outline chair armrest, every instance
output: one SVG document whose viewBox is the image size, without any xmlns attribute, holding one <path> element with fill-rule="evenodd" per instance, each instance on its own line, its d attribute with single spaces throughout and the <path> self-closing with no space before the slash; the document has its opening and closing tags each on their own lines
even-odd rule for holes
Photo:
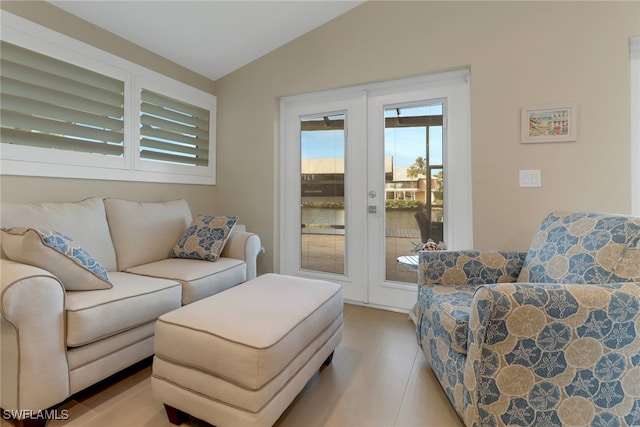
<svg viewBox="0 0 640 427">
<path fill-rule="evenodd" d="M 44 270 L 1 258 L 1 297 L 0 306 L 2 314 L 1 325 L 2 332 L 1 361 L 1 384 L 0 405 L 3 410 L 43 410 L 66 399 L 70 391 L 68 366 L 65 341 L 65 289 L 56 277 Z"/>
<path fill-rule="evenodd" d="M 469 322 L 468 355 L 465 383 L 470 386 L 470 410 L 465 417 L 466 424 L 493 425 L 486 417 L 493 417 L 496 422 L 516 426 L 519 421 L 511 417 L 525 413 L 534 414 L 553 411 L 559 424 L 588 425 L 594 421 L 594 417 L 615 407 L 621 424 L 636 425 L 640 417 L 640 368 L 640 283 L 625 283 L 596 285 L 580 284 L 543 284 L 517 283 L 480 286 L 475 293 Z"/>
<path fill-rule="evenodd" d="M 246 262 L 247 274 L 246 280 L 250 280 L 256 277 L 257 273 L 257 256 L 262 250 L 260 238 L 257 234 L 241 231 L 233 231 L 230 236 L 220 256 L 243 260 Z"/>
<path fill-rule="evenodd" d="M 514 282 L 517 278 L 522 267 L 526 252 L 504 251 L 452 250 L 444 251 L 419 251 L 419 268 L 418 281 L 419 285 L 475 285 L 510 282 Z"/>
</svg>

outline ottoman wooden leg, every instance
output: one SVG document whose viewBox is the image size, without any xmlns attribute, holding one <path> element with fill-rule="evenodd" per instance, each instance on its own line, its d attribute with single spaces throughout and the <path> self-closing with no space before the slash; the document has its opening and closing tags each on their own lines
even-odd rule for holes
<svg viewBox="0 0 640 427">
<path fill-rule="evenodd" d="M 168 418 L 171 423 L 175 425 L 180 425 L 184 422 L 188 421 L 189 417 L 189 414 L 171 406 L 164 403 L 165 410 Z"/>
<path fill-rule="evenodd" d="M 327 358 L 322 364 L 323 367 L 327 366 L 331 364 L 334 353 L 333 350 L 330 355 Z"/>
</svg>

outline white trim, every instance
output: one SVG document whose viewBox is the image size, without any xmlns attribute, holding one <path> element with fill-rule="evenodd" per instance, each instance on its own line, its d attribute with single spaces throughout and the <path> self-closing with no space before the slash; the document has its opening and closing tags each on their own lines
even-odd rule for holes
<svg viewBox="0 0 640 427">
<path fill-rule="evenodd" d="M 351 247 L 347 247 L 347 272 L 344 276 L 299 270 L 300 244 L 299 240 L 300 220 L 300 151 L 300 116 L 332 111 L 348 111 L 352 120 L 358 108 L 364 112 L 355 115 L 354 128 L 348 127 L 348 140 L 361 138 L 357 146 L 348 144 L 345 161 L 351 164 L 357 163 L 365 172 L 359 176 L 345 177 L 345 198 L 349 198 L 349 190 L 353 192 L 356 208 L 352 209 L 351 228 L 363 226 L 357 237 L 379 232 L 384 204 L 384 184 L 380 187 L 372 176 L 380 178 L 381 174 L 373 172 L 368 177 L 366 170 L 381 162 L 371 157 L 379 144 L 373 141 L 377 137 L 376 121 L 366 116 L 377 106 L 407 102 L 418 103 L 422 101 L 442 100 L 451 126 L 444 125 L 443 136 L 445 140 L 444 157 L 446 179 L 445 201 L 446 243 L 451 248 L 473 248 L 472 193 L 471 167 L 469 70 L 465 69 L 439 74 L 285 97 L 280 100 L 280 137 L 278 163 L 279 180 L 278 185 L 279 208 L 278 241 L 279 273 L 306 276 L 335 281 L 344 285 L 345 299 L 362 303 L 371 303 L 408 310 L 415 303 L 416 287 L 384 281 L 365 266 L 381 264 L 371 259 L 380 254 L 371 254 L 372 248 L 362 242 L 358 242 L 357 254 L 353 255 Z M 350 262 L 366 260 L 362 272 L 357 271 L 360 267 L 349 270 Z M 377 204 L 377 214 L 366 213 L 369 204 Z M 369 189 L 380 195 L 373 199 L 367 199 Z M 360 152 L 350 152 L 348 147 L 355 148 Z"/>
<path fill-rule="evenodd" d="M 378 118 L 387 107 L 399 105 L 422 105 L 426 103 L 439 102 L 443 104 L 443 159 L 445 188 L 444 197 L 445 229 L 444 240 L 450 249 L 473 247 L 472 214 L 472 192 L 469 120 L 470 99 L 469 70 L 462 70 L 435 75 L 398 81 L 388 87 L 382 87 L 369 91 L 369 130 L 368 137 L 369 169 L 369 189 L 382 193 L 384 189 L 383 172 L 375 167 L 383 164 L 384 137 L 379 130 L 380 123 Z M 370 286 L 368 302 L 375 304 L 409 310 L 415 303 L 418 294 L 415 285 L 392 282 L 385 279 L 384 261 L 385 257 L 384 242 L 373 244 L 369 243 L 368 282 Z M 383 236 L 385 227 L 383 215 L 368 215 L 368 236 Z M 384 198 L 377 198 L 378 212 L 385 212 Z"/>
<path fill-rule="evenodd" d="M 631 140 L 631 214 L 640 216 L 640 116 L 640 36 L 630 38 L 630 83 L 631 97 L 630 116 L 631 130 L 630 134 Z"/>
<path fill-rule="evenodd" d="M 66 62 L 124 81 L 125 85 L 125 122 L 124 157 L 117 157 L 32 147 L 19 147 L 8 144 L 0 144 L 0 174 L 5 175 L 18 175 L 113 180 L 138 181 L 214 185 L 215 179 L 216 96 L 210 94 L 151 70 L 2 10 L 0 10 L 0 19 L 2 23 L 1 38 L 6 41 Z M 209 166 L 205 168 L 147 162 L 140 163 L 137 157 L 139 133 L 137 126 L 139 122 L 139 88 L 148 86 L 156 92 L 210 110 L 210 129 Z"/>
<path fill-rule="evenodd" d="M 301 200 L 300 189 L 301 163 L 300 140 L 300 118 L 311 115 L 344 113 L 346 117 L 345 140 L 345 161 L 349 166 L 345 168 L 347 172 L 345 179 L 345 201 L 354 195 L 366 194 L 366 176 L 357 176 L 347 171 L 354 170 L 351 166 L 356 165 L 357 170 L 361 170 L 367 158 L 356 151 L 358 147 L 351 141 L 362 141 L 366 133 L 365 94 L 360 91 L 341 91 L 325 97 L 321 94 L 313 94 L 307 99 L 299 96 L 281 99 L 281 132 L 280 165 L 289 165 L 286 169 L 280 171 L 280 213 L 279 234 L 280 238 L 279 271 L 283 274 L 333 281 L 342 284 L 345 298 L 365 302 L 367 301 L 366 272 L 366 249 L 360 245 L 354 244 L 352 236 L 363 236 L 366 232 L 366 221 L 362 221 L 359 215 L 366 210 L 366 198 L 353 197 L 345 218 L 345 229 L 347 233 L 345 241 L 345 274 L 335 274 L 300 269 L 301 242 L 300 237 L 300 210 Z"/>
</svg>

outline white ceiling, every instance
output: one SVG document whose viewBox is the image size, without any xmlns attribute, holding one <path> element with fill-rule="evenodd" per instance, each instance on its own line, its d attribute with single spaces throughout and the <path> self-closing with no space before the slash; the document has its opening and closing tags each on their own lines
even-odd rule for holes
<svg viewBox="0 0 640 427">
<path fill-rule="evenodd" d="M 49 0 L 52 4 L 119 36 L 198 73 L 210 79 L 215 80 L 241 67 L 349 10 L 365 0 L 303 0 L 291 1 L 205 0 L 195 1 L 187 0 L 115 1 L 93 0 L 76 1 L 62 0 Z"/>
</svg>

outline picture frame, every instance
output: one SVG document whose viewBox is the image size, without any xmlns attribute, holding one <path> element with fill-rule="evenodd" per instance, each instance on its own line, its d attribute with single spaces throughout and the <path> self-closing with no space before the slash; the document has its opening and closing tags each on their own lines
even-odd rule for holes
<svg viewBox="0 0 640 427">
<path fill-rule="evenodd" d="M 521 143 L 573 142 L 577 140 L 577 104 L 561 104 L 559 105 L 529 106 L 522 108 L 521 121 Z"/>
</svg>

